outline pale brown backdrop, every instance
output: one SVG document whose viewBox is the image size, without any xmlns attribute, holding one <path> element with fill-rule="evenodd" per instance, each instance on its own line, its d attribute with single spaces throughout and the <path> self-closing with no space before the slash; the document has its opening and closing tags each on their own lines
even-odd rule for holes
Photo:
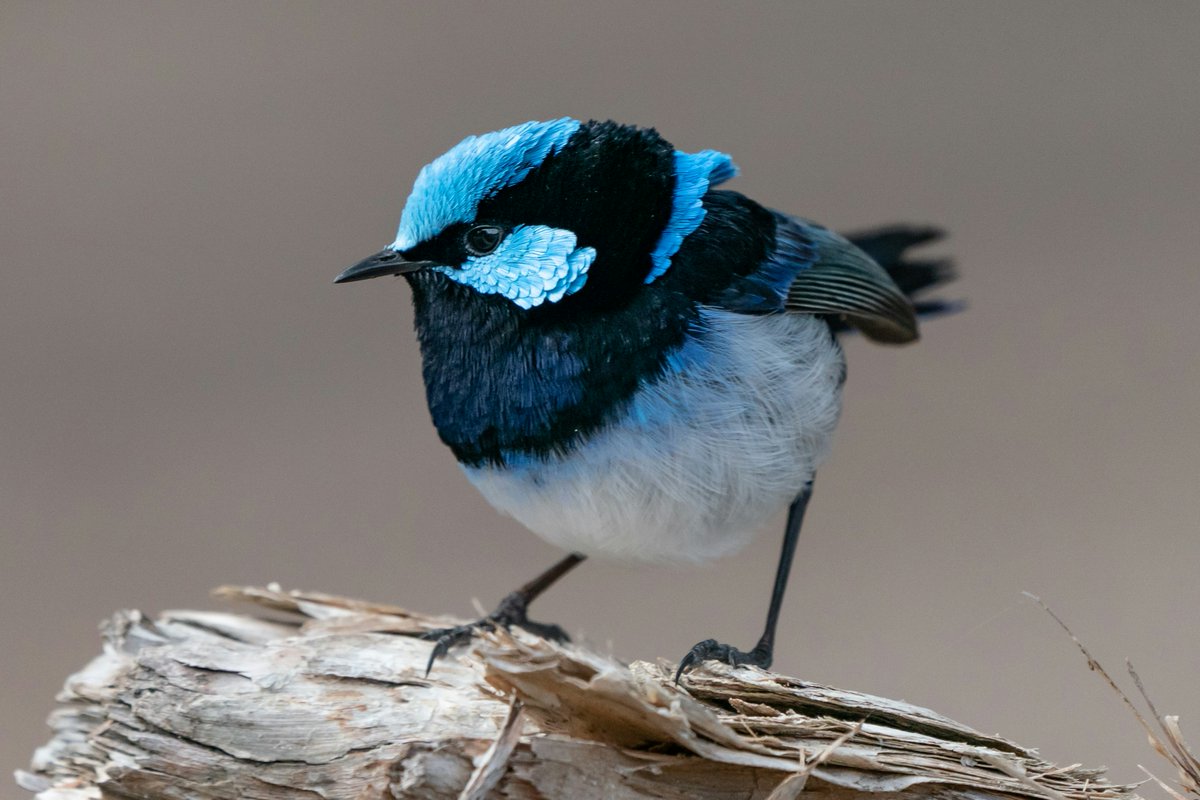
<svg viewBox="0 0 1200 800">
<path fill-rule="evenodd" d="M 1109 763 L 1123 780 L 1154 759 L 1131 719 L 1022 590 L 1044 595 L 1114 669 L 1133 656 L 1164 709 L 1180 712 L 1199 739 L 1200 469 L 1198 200 L 1200 196 L 1200 3 L 613 3 L 565 4 L 7 3 L 0 4 L 0 625 L 0 768 L 24 766 L 63 677 L 97 650 L 96 623 L 113 609 L 203 606 L 214 584 L 270 581 L 467 614 L 499 597 L 560 554 L 485 506 L 436 439 L 425 408 L 406 288 L 399 280 L 333 287 L 336 272 L 389 242 L 417 168 L 467 134 L 564 114 L 655 125 L 680 147 L 726 149 L 744 169 L 734 187 L 774 206 L 847 228 L 897 220 L 934 221 L 950 228 L 969 312 L 929 324 L 920 346 L 895 351 L 850 341 L 847 405 L 831 463 L 821 473 L 785 610 L 777 666 L 791 674 L 916 702 L 1042 748 L 1047 757 Z M 696 571 L 588 564 L 534 608 L 623 658 L 676 657 L 708 635 L 748 645 L 758 633 L 779 542 L 774 528 L 741 555 Z"/>
</svg>

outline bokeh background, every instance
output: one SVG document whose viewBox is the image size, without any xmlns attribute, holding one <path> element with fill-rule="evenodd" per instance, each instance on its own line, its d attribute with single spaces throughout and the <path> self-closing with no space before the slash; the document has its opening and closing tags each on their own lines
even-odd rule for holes
<svg viewBox="0 0 1200 800">
<path fill-rule="evenodd" d="M 919 346 L 889 350 L 850 340 L 847 403 L 833 458 L 819 478 L 784 614 L 777 668 L 814 680 L 912 701 L 1040 748 L 1050 759 L 1108 764 L 1125 781 L 1155 759 L 1133 721 L 1052 622 L 1020 594 L 1036 591 L 1057 609 L 1113 671 L 1131 656 L 1159 702 L 1200 739 L 1200 580 L 1200 350 L 1198 262 L 1200 3 L 593 3 L 589 4 L 43 3 L 0 4 L 0 712 L 0 768 L 24 767 L 62 680 L 98 650 L 97 623 L 116 608 L 208 607 L 213 585 L 272 581 L 464 615 L 491 604 L 560 554 L 487 507 L 436 439 L 425 408 L 406 285 L 397 280 L 333 287 L 336 272 L 389 242 L 415 171 L 467 134 L 564 114 L 655 125 L 680 148 L 730 151 L 744 171 L 732 186 L 768 204 L 847 229 L 900 220 L 942 223 L 954 236 L 939 249 L 958 258 L 969 312 L 928 324 Z M 623 658 L 677 658 L 702 637 L 751 644 L 760 629 L 779 541 L 777 525 L 740 555 L 704 568 L 676 571 L 591 562 L 538 602 L 536 612 Z"/>
</svg>

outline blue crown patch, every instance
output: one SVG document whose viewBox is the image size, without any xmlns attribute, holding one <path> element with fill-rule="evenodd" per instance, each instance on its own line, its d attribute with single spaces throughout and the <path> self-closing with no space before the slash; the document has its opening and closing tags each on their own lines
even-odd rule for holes
<svg viewBox="0 0 1200 800">
<path fill-rule="evenodd" d="M 438 234 L 449 225 L 474 219 L 480 203 L 500 190 L 518 183 L 549 156 L 561 149 L 580 126 L 580 122 L 569 117 L 545 122 L 529 122 L 494 132 L 469 137 L 421 169 L 401 216 L 397 237 L 391 248 L 401 252 Z"/>
</svg>

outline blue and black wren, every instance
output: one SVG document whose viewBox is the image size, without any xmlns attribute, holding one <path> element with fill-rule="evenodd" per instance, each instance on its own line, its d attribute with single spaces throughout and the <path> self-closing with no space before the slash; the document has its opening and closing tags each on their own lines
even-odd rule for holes
<svg viewBox="0 0 1200 800">
<path fill-rule="evenodd" d="M 766 631 L 753 651 L 745 652 L 709 640 L 692 649 L 680 670 L 709 658 L 768 666 L 787 573 L 815 470 L 826 454 L 839 411 L 846 365 L 835 335 L 850 326 L 880 343 L 904 343 L 917 339 L 917 315 L 946 309 L 938 301 L 914 304 L 910 296 L 952 277 L 946 261 L 906 261 L 905 250 L 941 236 L 934 228 L 894 226 L 847 239 L 814 223 L 765 208 L 737 192 L 715 188 L 738 172 L 729 156 L 716 151 L 678 152 L 653 129 L 563 118 L 470 137 L 420 170 L 392 245 L 339 275 L 339 283 L 384 275 L 404 275 L 412 287 L 429 406 L 437 431 L 489 502 L 572 554 L 512 596 L 478 626 L 517 624 L 556 637 L 562 630 L 527 621 L 524 606 L 558 577 L 591 553 L 635 560 L 695 562 L 735 552 L 771 516 L 790 503 L 789 520 Z M 444 632 L 433 658 L 470 634 L 469 626 Z"/>
</svg>

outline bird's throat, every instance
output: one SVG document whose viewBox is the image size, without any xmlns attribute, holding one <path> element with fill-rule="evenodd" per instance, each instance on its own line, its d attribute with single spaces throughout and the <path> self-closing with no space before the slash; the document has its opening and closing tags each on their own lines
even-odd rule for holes
<svg viewBox="0 0 1200 800">
<path fill-rule="evenodd" d="M 584 319 L 568 315 L 536 316 L 499 297 L 481 295 L 431 271 L 410 277 L 414 293 L 415 324 L 421 349 L 428 404 L 436 429 L 461 463 L 468 466 L 501 465 L 512 460 L 569 452 L 621 410 L 639 386 L 663 371 L 668 354 L 679 347 L 699 310 L 694 302 L 674 293 L 646 291 L 624 308 L 587 312 Z"/>
</svg>

